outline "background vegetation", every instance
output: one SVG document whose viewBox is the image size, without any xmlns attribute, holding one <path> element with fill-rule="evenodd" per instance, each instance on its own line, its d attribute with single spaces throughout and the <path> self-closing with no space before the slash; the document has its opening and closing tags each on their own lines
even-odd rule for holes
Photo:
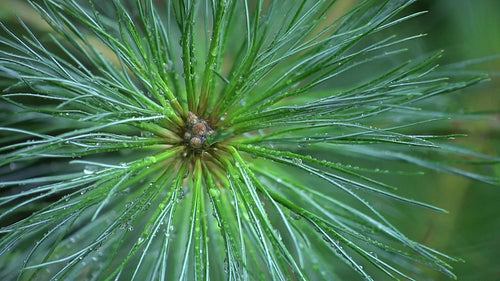
<svg viewBox="0 0 500 281">
<path fill-rule="evenodd" d="M 500 272 L 500 257 L 498 253 L 500 249 L 500 206 L 498 202 L 500 195 L 500 189 L 463 178 L 441 173 L 426 177 L 418 177 L 404 183 L 410 183 L 419 194 L 424 202 L 428 202 L 448 210 L 450 214 L 421 213 L 415 216 L 410 213 L 402 214 L 400 224 L 404 233 L 412 234 L 410 237 L 455 256 L 461 257 L 465 262 L 454 264 L 454 271 L 460 280 L 499 280 Z M 423 32 L 428 34 L 421 43 L 421 51 L 445 48 L 444 61 L 451 63 L 467 60 L 500 55 L 500 1 L 492 0 L 424 0 L 412 6 L 415 11 L 422 10 L 430 11 L 403 27 L 414 31 Z M 467 138 L 457 140 L 481 152 L 492 155 L 499 155 L 500 149 L 500 60 L 496 58 L 476 65 L 472 68 L 490 71 L 492 81 L 466 90 L 460 95 L 455 95 L 441 104 L 443 110 L 458 108 L 468 113 L 481 112 L 492 112 L 490 120 L 462 120 L 453 124 L 455 130 L 469 134 Z M 430 272 L 435 280 L 449 280 L 446 276 Z M 496 173 L 500 177 L 500 168 L 497 164 Z"/>
<path fill-rule="evenodd" d="M 500 205 L 498 201 L 500 197 L 500 188 L 490 186 L 452 175 L 430 173 L 425 177 L 400 177 L 394 179 L 396 186 L 400 180 L 408 187 L 409 196 L 415 196 L 419 200 L 448 210 L 450 214 L 440 214 L 430 211 L 419 210 L 414 214 L 411 209 L 400 208 L 395 217 L 400 219 L 396 223 L 404 233 L 413 239 L 445 253 L 463 258 L 466 262 L 453 264 L 459 280 L 496 280 L 500 274 L 500 257 L 497 252 L 500 248 Z M 427 32 L 428 36 L 419 41 L 420 50 L 413 48 L 417 52 L 426 52 L 445 48 L 444 64 L 491 56 L 500 54 L 500 33 L 497 28 L 500 24 L 500 0 L 423 0 L 412 6 L 413 11 L 429 10 L 429 12 L 400 26 L 402 34 Z M 465 113 L 490 112 L 491 119 L 477 120 L 466 118 L 453 121 L 454 133 L 466 133 L 470 137 L 456 140 L 485 154 L 496 155 L 500 154 L 500 86 L 500 59 L 496 58 L 472 65 L 468 69 L 478 69 L 490 71 L 492 79 L 490 83 L 472 87 L 461 94 L 433 101 L 436 108 L 447 112 L 460 107 Z M 43 27 L 36 16 L 18 0 L 0 0 L 0 15 L 2 22 L 15 21 L 14 10 L 22 18 L 33 26 Z M 445 276 L 432 271 L 427 274 L 434 280 L 450 280 Z M 500 165 L 496 166 L 496 173 L 500 178 Z M 348 1 L 344 1 L 346 9 L 351 5 Z"/>
<path fill-rule="evenodd" d="M 413 238 L 419 241 L 425 241 L 430 245 L 447 253 L 461 257 L 466 262 L 453 265 L 459 280 L 498 280 L 500 273 L 500 257 L 498 253 L 500 246 L 500 206 L 498 202 L 500 195 L 500 189 L 462 178 L 443 174 L 430 177 L 419 177 L 413 184 L 416 189 L 425 190 L 426 201 L 451 211 L 445 215 L 429 213 L 425 216 L 413 217 L 413 220 L 402 220 L 401 225 L 405 227 L 404 232 L 414 234 Z M 428 10 L 428 13 L 411 22 L 411 27 L 429 35 L 422 41 L 422 50 L 445 49 L 444 61 L 454 62 L 500 54 L 500 33 L 498 29 L 500 25 L 500 1 L 492 0 L 427 0 L 419 2 L 412 7 L 416 10 Z M 465 120 L 454 122 L 453 126 L 459 131 L 467 133 L 469 137 L 457 141 L 466 143 L 478 151 L 497 156 L 500 151 L 500 115 L 498 111 L 500 107 L 500 60 L 497 58 L 474 66 L 475 69 L 490 70 L 492 81 L 469 89 L 445 102 L 443 108 L 450 107 L 461 108 L 465 112 L 491 112 L 492 119 L 483 121 Z M 447 278 L 438 274 L 434 280 L 447 280 Z M 500 168 L 497 164 L 496 174 L 500 176 Z M 403 221 L 412 222 L 405 225 Z M 421 230 L 422 225 L 428 226 Z"/>
</svg>

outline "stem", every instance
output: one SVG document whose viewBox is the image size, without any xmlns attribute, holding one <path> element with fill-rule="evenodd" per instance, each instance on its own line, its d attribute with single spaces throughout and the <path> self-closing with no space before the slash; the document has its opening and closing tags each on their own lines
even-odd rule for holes
<svg viewBox="0 0 500 281">
<path fill-rule="evenodd" d="M 195 112 L 196 107 L 195 78 L 193 63 L 194 54 L 193 41 L 194 11 L 195 11 L 196 0 L 191 3 L 187 17 L 187 18 L 182 21 L 183 28 L 181 40 L 182 48 L 182 55 L 184 70 L 186 91 L 187 95 L 188 107 L 189 111 Z"/>
<path fill-rule="evenodd" d="M 225 0 L 219 0 L 218 2 L 217 13 L 215 22 L 215 26 L 213 30 L 209 52 L 207 61 L 205 67 L 205 75 L 199 101 L 198 110 L 198 114 L 203 117 L 205 113 L 208 106 L 208 102 L 213 90 L 212 83 L 212 79 L 215 68 L 220 51 L 220 42 L 222 31 L 223 19 L 227 11 L 227 6 Z"/>
</svg>

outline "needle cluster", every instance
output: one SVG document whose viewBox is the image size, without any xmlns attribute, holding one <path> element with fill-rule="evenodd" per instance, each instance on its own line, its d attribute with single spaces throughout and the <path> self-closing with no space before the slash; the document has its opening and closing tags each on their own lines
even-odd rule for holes
<svg viewBox="0 0 500 281">
<path fill-rule="evenodd" d="M 402 14 L 414 0 L 364 1 L 346 11 L 333 0 L 289 0 L 285 1 L 245 0 L 113 0 L 45 0 L 29 2 L 50 27 L 50 31 L 20 22 L 16 25 L 1 24 L 0 60 L 0 280 L 354 280 L 353 274 L 365 280 L 384 279 L 422 280 L 422 268 L 428 267 L 453 277 L 450 264 L 457 260 L 409 238 L 393 222 L 394 210 L 403 204 L 444 212 L 440 208 L 402 196 L 392 182 L 394 177 L 416 177 L 428 170 L 452 173 L 497 185 L 498 179 L 453 163 L 492 164 L 500 159 L 453 146 L 449 141 L 461 135 L 434 130 L 434 134 L 426 133 L 426 127 L 449 118 L 446 113 L 428 110 L 425 101 L 487 80 L 485 76 L 463 76 L 454 70 L 437 67 L 441 52 L 417 58 L 407 52 L 409 46 L 424 35 L 394 37 L 392 27 L 421 14 Z"/>
</svg>

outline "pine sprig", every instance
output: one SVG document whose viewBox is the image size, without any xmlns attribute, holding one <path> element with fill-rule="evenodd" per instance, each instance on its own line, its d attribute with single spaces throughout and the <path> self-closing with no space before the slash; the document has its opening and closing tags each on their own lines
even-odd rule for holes
<svg viewBox="0 0 500 281">
<path fill-rule="evenodd" d="M 231 0 L 193 1 L 104 1 L 48 0 L 29 2 L 52 29 L 47 34 L 19 20 L 17 33 L 5 24 L 0 24 L 0 77 L 4 78 L 0 104 L 0 278 L 11 280 L 317 280 L 345 279 L 345 268 L 367 281 L 382 278 L 419 280 L 424 266 L 454 277 L 451 264 L 458 260 L 414 241 L 399 231 L 384 203 L 412 205 L 438 212 L 447 212 L 441 208 L 400 195 L 389 177 L 420 175 L 427 169 L 454 174 L 497 185 L 498 178 L 465 169 L 463 164 L 486 165 L 498 163 L 500 159 L 451 145 L 446 141 L 464 135 L 448 132 L 429 134 L 424 126 L 461 116 L 427 111 L 425 101 L 487 80 L 484 75 L 465 75 L 463 70 L 441 72 L 437 64 L 443 52 L 417 58 L 407 54 L 407 47 L 424 34 L 397 38 L 390 28 L 423 13 L 401 14 L 413 1 L 364 1 L 334 20 L 335 1 L 237 1 Z M 386 166 L 403 161 L 421 169 L 409 171 Z M 363 159 L 384 163 L 381 168 L 364 165 Z M 365 69 L 377 68 L 376 74 Z"/>
</svg>

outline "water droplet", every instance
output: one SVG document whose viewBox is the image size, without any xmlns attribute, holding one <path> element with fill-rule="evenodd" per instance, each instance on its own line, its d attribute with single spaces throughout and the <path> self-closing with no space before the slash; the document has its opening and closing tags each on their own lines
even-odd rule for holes
<svg viewBox="0 0 500 281">
<path fill-rule="evenodd" d="M 98 167 L 94 166 L 86 165 L 83 171 L 84 173 L 84 174 L 88 175 L 93 174 L 98 171 Z"/>
<path fill-rule="evenodd" d="M 294 164 L 298 164 L 298 165 L 302 164 L 302 159 L 298 158 L 293 158 L 292 160 Z"/>
<path fill-rule="evenodd" d="M 293 211 L 291 211 L 290 214 L 290 218 L 294 220 L 300 220 L 302 217 L 300 215 Z"/>
<path fill-rule="evenodd" d="M 17 168 L 17 164 L 13 162 L 14 163 L 10 163 L 9 166 L 9 167 L 11 171 L 16 169 Z"/>
<path fill-rule="evenodd" d="M 146 162 L 154 163 L 158 162 L 157 161 L 156 157 L 152 156 L 149 156 L 144 159 Z"/>
<path fill-rule="evenodd" d="M 220 195 L 220 190 L 216 188 L 210 188 L 209 191 L 210 195 L 215 198 L 219 197 Z"/>
<path fill-rule="evenodd" d="M 180 201 L 183 199 L 184 199 L 185 195 L 185 192 L 183 188 L 181 187 L 179 190 L 177 201 L 179 202 Z"/>
</svg>

